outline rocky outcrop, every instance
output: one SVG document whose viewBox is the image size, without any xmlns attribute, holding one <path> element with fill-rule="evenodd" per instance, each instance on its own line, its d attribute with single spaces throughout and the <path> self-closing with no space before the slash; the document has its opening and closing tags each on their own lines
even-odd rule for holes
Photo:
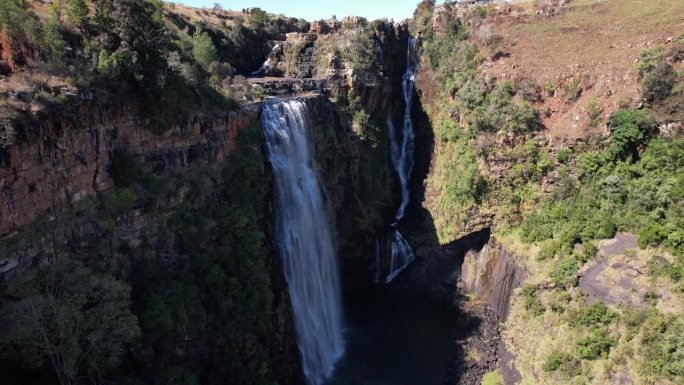
<svg viewBox="0 0 684 385">
<path fill-rule="evenodd" d="M 113 182 L 108 170 L 115 149 L 124 148 L 139 160 L 144 167 L 163 172 L 181 169 L 191 163 L 209 166 L 220 163 L 236 148 L 238 132 L 257 123 L 258 117 L 258 106 L 252 105 L 218 116 L 195 116 L 183 121 L 175 122 L 162 133 L 156 133 L 148 128 L 148 124 L 131 105 L 108 107 L 95 105 L 79 104 L 49 115 L 39 121 L 21 122 L 15 126 L 17 139 L 14 144 L 0 150 L 0 238 L 34 221 L 53 208 L 80 201 L 112 187 Z"/>
<path fill-rule="evenodd" d="M 508 314 L 511 296 L 513 289 L 520 286 L 524 278 L 525 272 L 515 262 L 512 255 L 500 244 L 492 239 L 478 252 L 472 250 L 467 253 L 463 263 L 459 285 L 462 292 L 474 294 L 480 300 L 487 302 L 497 313 L 504 321 Z"/>
</svg>

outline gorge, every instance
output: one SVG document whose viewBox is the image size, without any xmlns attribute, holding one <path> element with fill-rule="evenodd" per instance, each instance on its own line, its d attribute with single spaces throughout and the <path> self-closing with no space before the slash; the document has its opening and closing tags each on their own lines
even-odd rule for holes
<svg viewBox="0 0 684 385">
<path fill-rule="evenodd" d="M 242 10 L 202 9 L 154 0 L 57 1 L 9 0 L 0 3 L 0 380 L 1 384 L 244 385 L 386 385 L 679 384 L 684 378 L 684 138 L 684 5 L 670 0 L 638 1 L 549 0 L 511 3 L 420 1 L 411 19 L 398 22 L 350 17 L 308 21 L 251 8 Z"/>
</svg>

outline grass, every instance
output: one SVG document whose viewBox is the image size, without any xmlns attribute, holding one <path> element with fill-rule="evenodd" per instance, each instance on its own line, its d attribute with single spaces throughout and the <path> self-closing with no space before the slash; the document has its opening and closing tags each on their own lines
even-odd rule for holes
<svg viewBox="0 0 684 385">
<path fill-rule="evenodd" d="M 515 51 L 525 51 L 529 54 L 524 59 L 539 62 L 546 62 L 547 66 L 561 66 L 571 63 L 580 63 L 584 61 L 595 61 L 598 57 L 603 61 L 620 58 L 625 54 L 630 54 L 642 47 L 628 47 L 629 43 L 637 44 L 654 38 L 661 35 L 676 35 L 684 26 L 684 2 L 679 1 L 661 0 L 648 1 L 634 0 L 608 1 L 597 3 L 593 0 L 577 0 L 570 3 L 570 7 L 557 16 L 541 22 L 534 18 L 529 18 L 520 23 L 514 23 L 506 29 L 506 33 L 512 40 L 519 39 L 520 43 L 511 49 Z"/>
<path fill-rule="evenodd" d="M 504 385 L 504 383 L 503 378 L 501 374 L 497 372 L 489 372 L 484 375 L 482 381 L 481 380 L 481 385 Z"/>
</svg>

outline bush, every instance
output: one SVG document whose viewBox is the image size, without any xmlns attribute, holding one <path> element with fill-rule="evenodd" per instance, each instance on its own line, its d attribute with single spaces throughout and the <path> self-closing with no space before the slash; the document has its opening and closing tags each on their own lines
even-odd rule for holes
<svg viewBox="0 0 684 385">
<path fill-rule="evenodd" d="M 481 385 L 504 385 L 504 383 L 503 378 L 501 374 L 497 372 L 489 372 L 484 374 L 483 379 L 482 377 Z"/>
<path fill-rule="evenodd" d="M 557 266 L 550 274 L 550 276 L 555 284 L 562 287 L 575 286 L 577 282 L 578 277 L 577 276 L 579 265 L 578 261 L 573 257 L 567 257 L 559 262 Z"/>
<path fill-rule="evenodd" d="M 590 121 L 591 127 L 597 127 L 603 110 L 603 109 L 594 98 L 587 104 L 587 111 Z"/>
<path fill-rule="evenodd" d="M 584 261 L 588 261 L 594 258 L 599 250 L 597 246 L 592 242 L 586 241 L 588 242 L 583 243 L 583 250 L 582 257 Z"/>
<path fill-rule="evenodd" d="M 132 209 L 137 204 L 138 196 L 135 191 L 129 188 L 116 188 L 106 195 L 102 200 L 102 204 L 105 214 L 115 217 L 124 213 Z"/>
<path fill-rule="evenodd" d="M 543 305 L 538 297 L 536 292 L 537 288 L 533 286 L 529 285 L 522 288 L 522 293 L 524 304 L 525 309 L 529 312 L 534 316 L 539 316 L 545 313 L 545 309 Z"/>
<path fill-rule="evenodd" d="M 663 227 L 664 226 L 654 222 L 650 221 L 638 231 L 637 242 L 641 248 L 645 248 L 649 246 L 653 246 L 661 244 L 667 237 L 667 233 Z"/>
<path fill-rule="evenodd" d="M 611 348 L 615 345 L 616 341 L 612 338 L 606 336 L 605 332 L 598 330 L 594 330 L 591 334 L 580 339 L 578 343 L 579 346 L 578 351 L 579 358 L 590 360 L 594 360 L 600 358 L 606 358 Z"/>
<path fill-rule="evenodd" d="M 592 327 L 609 324 L 616 318 L 617 314 L 613 311 L 607 308 L 606 304 L 599 302 L 595 304 L 581 309 L 577 311 L 572 312 L 569 315 L 571 325 L 575 326 Z"/>
<path fill-rule="evenodd" d="M 372 148 L 376 148 L 380 140 L 379 136 L 380 134 L 380 130 L 370 117 L 370 115 L 362 108 L 355 111 L 352 118 L 352 129 L 358 136 L 360 140 L 369 144 Z"/>
<path fill-rule="evenodd" d="M 568 149 L 559 149 L 557 155 L 557 159 L 559 163 L 563 164 L 567 164 L 569 161 L 572 155 L 572 150 Z"/>
<path fill-rule="evenodd" d="M 569 363 L 573 360 L 571 356 L 565 353 L 562 353 L 555 351 L 548 356 L 542 365 L 542 370 L 546 372 L 552 372 L 557 370 Z"/>
<path fill-rule="evenodd" d="M 580 87 L 580 83 L 578 79 L 573 78 L 571 82 L 565 85 L 563 89 L 565 98 L 569 101 L 574 101 L 578 99 L 582 92 L 582 88 Z"/>
<path fill-rule="evenodd" d="M 623 160 L 630 156 L 633 161 L 638 159 L 639 155 L 639 149 L 645 145 L 651 137 L 654 130 L 654 126 L 651 118 L 648 113 L 642 110 L 619 110 L 612 114 L 609 120 L 608 127 L 612 132 L 611 145 L 607 152 L 615 158 Z"/>
<path fill-rule="evenodd" d="M 645 75 L 642 81 L 642 93 L 644 97 L 648 102 L 653 103 L 669 97 L 677 79 L 677 74 L 673 68 L 666 61 L 660 61 L 652 71 Z"/>
<path fill-rule="evenodd" d="M 684 316 L 665 315 L 650 311 L 642 327 L 642 334 L 639 340 L 638 351 L 644 359 L 639 368 L 643 377 L 651 383 L 662 383 L 661 379 L 675 380 L 675 383 L 684 379 Z"/>
<path fill-rule="evenodd" d="M 0 355 L 28 367 L 37 367 L 51 365 L 60 383 L 65 384 L 76 383 L 76 378 L 95 383 L 96 379 L 118 367 L 128 350 L 129 345 L 141 335 L 137 319 L 131 312 L 130 286 L 109 275 L 96 273 L 78 262 L 65 258 L 58 258 L 50 264 L 35 271 L 25 272 L 9 286 L 2 296 L 13 299 L 1 302 L 0 311 L 3 331 L 0 335 Z"/>
<path fill-rule="evenodd" d="M 211 64 L 217 60 L 217 50 L 210 36 L 205 32 L 200 32 L 198 29 L 193 36 L 192 42 L 193 46 L 192 52 L 196 62 L 206 69 L 208 69 Z"/>
<path fill-rule="evenodd" d="M 86 0 L 68 0 L 66 6 L 66 12 L 69 17 L 75 24 L 80 25 L 85 22 L 89 12 L 88 4 L 87 4 Z"/>
</svg>

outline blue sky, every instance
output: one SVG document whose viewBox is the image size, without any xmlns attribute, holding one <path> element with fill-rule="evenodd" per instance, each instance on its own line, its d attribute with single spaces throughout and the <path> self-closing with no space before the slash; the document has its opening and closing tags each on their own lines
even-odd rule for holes
<svg viewBox="0 0 684 385">
<path fill-rule="evenodd" d="M 337 0 L 333 1 L 325 0 L 175 0 L 176 2 L 197 7 L 212 7 L 214 3 L 219 3 L 225 9 L 238 10 L 250 7 L 259 7 L 271 13 L 282 14 L 293 17 L 304 18 L 309 21 L 329 18 L 334 14 L 339 19 L 348 15 L 362 16 L 370 19 L 385 18 L 392 18 L 396 21 L 411 17 L 413 12 L 420 0 Z"/>
</svg>

